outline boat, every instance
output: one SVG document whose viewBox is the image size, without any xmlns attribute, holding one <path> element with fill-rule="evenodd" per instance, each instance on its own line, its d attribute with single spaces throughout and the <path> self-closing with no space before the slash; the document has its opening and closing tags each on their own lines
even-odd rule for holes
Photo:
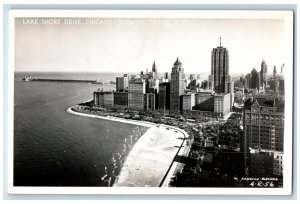
<svg viewBox="0 0 300 204">
<path fill-rule="evenodd" d="M 32 81 L 35 79 L 31 76 L 27 77 L 29 76 L 24 76 L 22 79 L 22 80 L 27 82 Z"/>
</svg>

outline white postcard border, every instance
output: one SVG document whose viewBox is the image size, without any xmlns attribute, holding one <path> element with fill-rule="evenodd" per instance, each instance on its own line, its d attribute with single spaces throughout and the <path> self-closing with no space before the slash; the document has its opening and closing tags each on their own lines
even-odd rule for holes
<svg viewBox="0 0 300 204">
<path fill-rule="evenodd" d="M 283 188 L 191 188 L 151 188 L 145 187 L 141 188 L 125 187 L 112 188 L 106 187 L 13 187 L 13 119 L 14 73 L 14 18 L 19 17 L 72 17 L 107 18 L 111 17 L 120 18 L 202 18 L 252 19 L 282 19 L 286 21 L 285 33 L 286 63 L 286 67 L 293 68 L 293 13 L 290 11 L 231 11 L 221 10 L 215 11 L 211 10 L 207 11 L 199 10 L 35 10 L 10 10 L 9 33 L 9 85 L 8 102 L 9 106 L 8 113 L 9 126 L 8 131 L 8 192 L 15 194 L 176 194 L 181 195 L 185 194 L 189 195 L 193 194 L 202 195 L 290 195 L 292 186 L 292 130 L 293 106 L 289 105 L 293 103 L 293 72 L 285 72 L 285 112 L 284 145 L 284 167 Z"/>
</svg>

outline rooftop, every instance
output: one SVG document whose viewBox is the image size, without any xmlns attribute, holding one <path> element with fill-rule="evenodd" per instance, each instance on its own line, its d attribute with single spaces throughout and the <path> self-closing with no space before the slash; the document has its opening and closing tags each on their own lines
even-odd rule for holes
<svg viewBox="0 0 300 204">
<path fill-rule="evenodd" d="M 182 64 L 177 56 L 177 59 L 174 64 L 175 65 L 181 65 Z"/>
<path fill-rule="evenodd" d="M 245 101 L 245 107 L 246 109 L 250 109 L 252 105 L 256 102 L 257 102 L 259 106 L 264 107 L 271 107 L 269 108 L 275 107 L 277 112 L 284 112 L 284 100 L 279 100 L 279 98 L 275 98 L 274 96 L 274 99 L 259 98 L 255 99 L 249 98 L 249 99 Z"/>
</svg>

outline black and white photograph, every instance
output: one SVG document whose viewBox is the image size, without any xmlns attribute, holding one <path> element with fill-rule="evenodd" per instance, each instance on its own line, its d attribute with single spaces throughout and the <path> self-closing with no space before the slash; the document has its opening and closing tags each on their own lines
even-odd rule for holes
<svg viewBox="0 0 300 204">
<path fill-rule="evenodd" d="M 285 10 L 269 11 L 189 10 L 30 10 L 10 10 L 9 26 L 10 97 L 11 115 L 9 141 L 9 193 L 39 193 L 116 194 L 121 193 L 166 194 L 246 194 L 285 195 L 291 194 L 292 179 L 293 61 L 293 12 Z"/>
</svg>

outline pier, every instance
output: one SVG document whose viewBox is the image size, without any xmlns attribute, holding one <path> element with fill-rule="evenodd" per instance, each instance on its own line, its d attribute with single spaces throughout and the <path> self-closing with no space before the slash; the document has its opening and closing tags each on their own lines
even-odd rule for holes
<svg viewBox="0 0 300 204">
<path fill-rule="evenodd" d="M 97 83 L 97 80 L 89 80 L 73 79 L 58 79 L 42 78 L 36 78 L 29 76 L 31 77 L 25 77 L 21 80 L 26 81 L 32 81 L 49 82 L 59 82 L 76 83 Z"/>
</svg>

